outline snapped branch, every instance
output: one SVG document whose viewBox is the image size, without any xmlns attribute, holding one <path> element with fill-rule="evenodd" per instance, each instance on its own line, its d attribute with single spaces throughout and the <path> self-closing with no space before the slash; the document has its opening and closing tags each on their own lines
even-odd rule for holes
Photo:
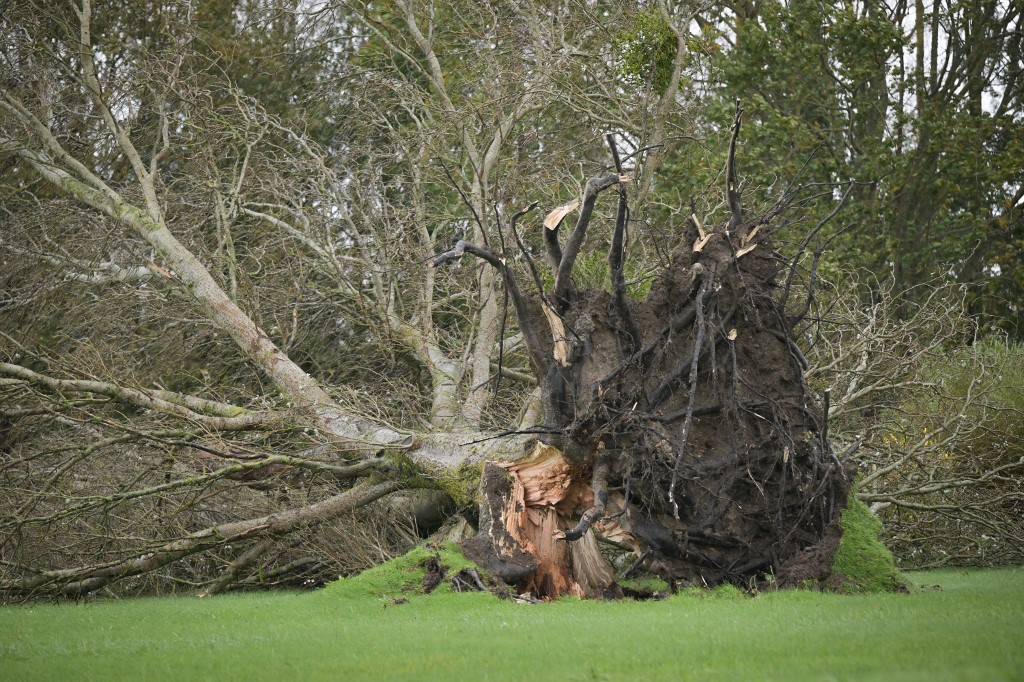
<svg viewBox="0 0 1024 682">
<path fill-rule="evenodd" d="M 592 215 L 598 194 L 602 191 L 620 182 L 622 178 L 617 174 L 613 173 L 592 178 L 587 184 L 576 225 L 566 244 L 560 260 L 556 275 L 553 295 L 556 302 L 563 312 L 568 303 L 568 292 L 571 286 L 571 276 L 574 265 L 582 246 Z"/>
</svg>

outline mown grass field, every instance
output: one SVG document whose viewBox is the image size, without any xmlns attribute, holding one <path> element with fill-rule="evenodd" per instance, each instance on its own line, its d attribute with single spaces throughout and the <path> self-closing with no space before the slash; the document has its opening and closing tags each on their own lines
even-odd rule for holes
<svg viewBox="0 0 1024 682">
<path fill-rule="evenodd" d="M 580 602 L 572 599 L 544 605 L 518 604 L 481 593 L 410 596 L 408 603 L 394 604 L 384 593 L 357 583 L 310 593 L 232 595 L 203 599 L 189 597 L 90 602 L 85 604 L 10 606 L 0 608 L 0 680 L 347 680 L 370 679 L 460 680 L 956 680 L 1024 680 L 1024 569 L 909 573 L 914 593 L 849 596 L 802 591 L 762 594 L 753 598 L 732 594 L 678 595 L 663 601 Z"/>
</svg>

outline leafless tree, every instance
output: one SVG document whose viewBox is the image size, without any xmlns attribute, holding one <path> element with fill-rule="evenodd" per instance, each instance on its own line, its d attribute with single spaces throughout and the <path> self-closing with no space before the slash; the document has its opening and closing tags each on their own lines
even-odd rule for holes
<svg viewBox="0 0 1024 682">
<path fill-rule="evenodd" d="M 854 449 L 860 472 L 859 495 L 885 521 L 886 540 L 906 566 L 1013 563 L 1021 558 L 1024 543 L 1019 520 L 1023 498 L 1020 473 L 1024 468 L 1020 399 L 1022 378 L 1011 346 L 993 339 L 978 341 L 977 323 L 966 315 L 966 291 L 947 280 L 936 280 L 903 297 L 895 292 L 893 281 L 864 283 L 852 275 L 839 285 L 826 284 L 817 322 L 808 327 L 805 337 L 811 367 L 807 379 L 831 391 L 832 407 L 829 415 L 834 437 Z"/>
</svg>

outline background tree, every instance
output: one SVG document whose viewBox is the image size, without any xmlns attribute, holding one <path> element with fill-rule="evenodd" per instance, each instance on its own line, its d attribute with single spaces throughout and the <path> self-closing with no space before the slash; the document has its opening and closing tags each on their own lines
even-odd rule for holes
<svg viewBox="0 0 1024 682">
<path fill-rule="evenodd" d="M 749 137 L 743 150 L 751 189 L 771 198 L 799 174 L 802 182 L 821 188 L 812 200 L 821 216 L 831 211 L 839 195 L 824 188 L 850 179 L 860 183 L 833 225 L 855 227 L 839 238 L 832 252 L 846 267 L 867 268 L 881 279 L 891 270 L 901 295 L 909 295 L 941 272 L 970 285 L 969 308 L 1019 338 L 1021 211 L 1021 8 L 1013 3 L 875 2 L 839 3 L 765 2 L 733 5 L 701 16 L 704 33 L 715 37 L 704 74 L 712 86 L 704 108 L 721 127 L 727 124 L 731 100 L 738 96 L 749 104 Z M 685 164 L 668 186 L 701 186 L 718 165 L 701 165 Z"/>
</svg>

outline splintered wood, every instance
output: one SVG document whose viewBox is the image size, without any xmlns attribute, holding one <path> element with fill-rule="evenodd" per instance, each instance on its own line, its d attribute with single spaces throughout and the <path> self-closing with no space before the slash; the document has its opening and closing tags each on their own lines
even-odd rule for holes
<svg viewBox="0 0 1024 682">
<path fill-rule="evenodd" d="M 573 544 L 555 538 L 556 531 L 573 525 L 571 519 L 593 505 L 593 494 L 587 481 L 574 479 L 572 468 L 557 448 L 538 442 L 528 456 L 516 463 L 500 465 L 514 477 L 513 490 L 506 504 L 503 515 L 508 533 L 519 541 L 523 550 L 537 558 L 537 568 L 530 585 L 525 588 L 545 597 L 556 597 L 566 594 L 581 596 L 600 596 L 614 579 L 612 569 L 601 555 L 593 532 L 589 533 Z"/>
</svg>

